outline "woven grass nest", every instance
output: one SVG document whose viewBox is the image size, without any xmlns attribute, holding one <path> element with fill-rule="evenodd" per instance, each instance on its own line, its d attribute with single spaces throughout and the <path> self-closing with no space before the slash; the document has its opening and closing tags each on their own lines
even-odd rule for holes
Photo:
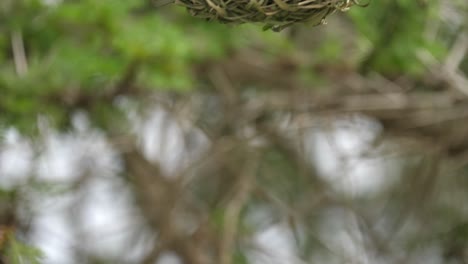
<svg viewBox="0 0 468 264">
<path fill-rule="evenodd" d="M 345 11 L 355 5 L 364 6 L 356 0 L 174 0 L 175 4 L 185 6 L 193 16 L 212 21 L 218 21 L 222 23 L 238 24 L 245 23 L 263 23 L 265 30 L 270 29 L 278 31 L 296 23 L 306 22 L 312 25 L 319 25 L 325 23 L 325 18 L 336 11 Z"/>
</svg>

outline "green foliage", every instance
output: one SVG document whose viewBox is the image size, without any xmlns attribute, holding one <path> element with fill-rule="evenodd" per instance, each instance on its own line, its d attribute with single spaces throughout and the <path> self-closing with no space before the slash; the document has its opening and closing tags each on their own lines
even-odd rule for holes
<svg viewBox="0 0 468 264">
<path fill-rule="evenodd" d="M 53 6 L 47 6 L 38 1 L 21 1 L 5 2 L 1 7 L 5 24 L 0 28 L 0 50 L 5 51 L 0 53 L 0 87 L 2 94 L 0 101 L 0 108 L 9 116 L 1 116 L 0 123 L 10 123 L 14 120 L 39 112 L 53 118 L 57 109 L 52 105 L 43 102 L 53 98 L 65 101 L 64 97 L 70 93 L 90 95 L 113 89 L 116 83 L 125 75 L 128 65 L 137 62 L 140 69 L 136 78 L 136 85 L 145 89 L 167 89 L 186 90 L 192 88 L 191 64 L 201 57 L 219 56 L 229 43 L 229 33 L 218 34 L 216 30 L 197 29 L 193 34 L 188 34 L 184 28 L 169 22 L 158 14 L 147 14 L 141 15 L 133 11 L 141 1 L 69 1 Z M 25 44 L 24 48 L 28 61 L 28 73 L 19 77 L 15 72 L 15 63 L 10 44 L 13 31 L 20 32 Z M 35 116 L 24 123 L 34 123 Z M 209 47 L 200 52 L 199 46 Z M 198 39 L 198 46 L 191 45 Z"/>
<path fill-rule="evenodd" d="M 17 239 L 12 236 L 11 235 L 7 242 L 8 244 L 5 253 L 6 259 L 8 263 L 15 264 L 40 264 L 43 258 L 43 254 L 40 250 L 35 247 L 33 247 L 18 241 Z"/>
<path fill-rule="evenodd" d="M 396 77 L 402 76 L 417 77 L 426 70 L 417 56 L 420 51 L 428 52 L 438 59 L 443 58 L 458 29 L 443 29 L 430 39 L 426 33 L 430 23 L 439 24 L 443 22 L 438 14 L 438 1 L 410 0 L 373 0 L 368 8 L 353 8 L 347 17 L 333 16 L 338 26 L 325 26 L 320 31 L 304 26 L 308 32 L 298 37 L 294 28 L 279 33 L 263 32 L 260 25 L 230 26 L 193 18 L 181 7 L 167 6 L 156 10 L 146 6 L 143 0 L 63 0 L 51 5 L 42 0 L 0 0 L 0 130 L 10 126 L 34 134 L 38 115 L 44 116 L 57 128 L 66 128 L 70 121 L 70 114 L 78 110 L 85 110 L 90 117 L 93 128 L 98 127 L 105 133 L 111 134 L 125 124 L 125 113 L 114 102 L 119 96 L 134 97 L 132 102 L 141 102 L 156 92 L 188 93 L 206 86 L 203 81 L 210 78 L 198 70 L 200 66 L 246 54 L 255 54 L 248 62 L 258 66 L 261 78 L 269 78 L 270 73 L 276 74 L 284 68 L 284 76 L 297 76 L 299 85 L 330 88 L 337 77 L 360 68 L 363 72 L 376 71 L 385 76 Z M 309 202 L 309 195 L 315 195 L 321 186 L 304 173 L 302 164 L 285 149 L 272 148 L 267 150 L 261 161 L 257 183 L 274 197 L 293 207 Z M 224 187 L 230 185 L 233 178 L 221 165 L 220 172 L 210 172 L 210 180 L 194 187 L 201 203 L 210 205 L 210 220 L 216 230 L 222 232 L 227 212 L 217 203 Z M 42 255 L 37 249 L 21 242 L 12 236 L 4 249 L 9 263 L 40 263 Z M 44 184 L 40 182 L 30 182 L 33 191 L 56 195 L 69 191 L 66 186 Z M 238 233 L 251 235 L 266 223 L 253 223 L 240 219 Z M 261 206 L 273 211 L 261 198 L 255 197 L 255 201 L 244 206 L 241 218 Z M 249 263 L 244 251 L 238 249 L 233 255 L 233 263 L 242 264 Z M 18 52 L 25 52 L 27 72 L 18 72 Z M 316 248 L 323 248 L 317 239 L 304 240 L 304 251 Z M 13 200 L 14 192 L 0 190 L 0 200 Z M 467 237 L 466 226 L 462 226 L 456 238 L 464 242 Z M 255 95 L 256 84 L 253 80 L 247 89 Z M 348 58 L 350 44 L 356 54 Z M 272 218 L 285 216 L 280 214 L 270 213 Z M 463 62 L 461 68 L 468 69 L 468 62 Z M 226 174 L 225 178 L 215 178 L 219 174 Z M 246 78 L 259 78 L 253 73 Z M 230 80 L 236 89 L 237 80 Z M 24 45 L 18 42 L 18 35 Z M 460 5 L 465 0 L 457 0 Z M 257 80 L 260 88 L 262 80 Z M 234 160 L 243 158 L 229 157 Z M 340 97 L 341 91 L 335 92 Z M 219 113 L 208 113 L 213 116 Z"/>
<path fill-rule="evenodd" d="M 40 264 L 43 256 L 43 254 L 40 250 L 35 247 L 29 246 L 25 244 L 20 243 L 15 240 L 12 240 L 6 254 L 8 259 L 9 259 L 12 264 L 21 264 L 25 263 L 34 264 Z"/>
<path fill-rule="evenodd" d="M 260 184 L 270 190 L 283 199 L 294 204 L 294 199 L 298 197 L 294 194 L 300 193 L 301 189 L 305 186 L 304 182 L 305 178 L 298 169 L 296 164 L 294 164 L 294 160 L 286 153 L 274 150 L 267 152 L 263 161 L 262 161 L 259 178 Z"/>
<path fill-rule="evenodd" d="M 233 257 L 233 259 L 232 263 L 235 264 L 249 264 L 249 261 L 247 257 L 244 253 L 245 252 L 240 251 L 236 251 Z"/>
<path fill-rule="evenodd" d="M 130 65 L 137 64 L 138 70 L 132 80 L 134 86 L 144 90 L 164 90 L 187 91 L 193 89 L 197 76 L 193 76 L 193 66 L 202 61 L 224 58 L 232 51 L 240 49 L 248 45 L 262 47 L 264 56 L 276 57 L 294 53 L 294 47 L 285 34 L 262 32 L 258 26 L 246 26 L 233 27 L 192 18 L 181 9 L 168 7 L 154 12 L 139 12 L 143 2 L 138 0 L 124 1 L 67 1 L 51 5 L 38 0 L 8 0 L 0 5 L 1 18 L 0 29 L 0 86 L 2 95 L 0 99 L 0 110 L 8 114 L 0 116 L 0 124 L 16 123 L 20 128 L 27 128 L 34 124 L 38 114 L 46 115 L 56 124 L 66 124 L 63 108 L 66 104 L 73 104 L 76 97 L 85 98 L 115 91 L 118 84 L 127 73 Z M 420 7 L 420 2 L 407 0 L 393 1 L 389 0 L 371 4 L 367 9 L 353 8 L 350 14 L 356 26 L 359 43 L 372 43 L 362 66 L 392 75 L 403 72 L 407 74 L 420 74 L 423 68 L 416 56 L 419 49 L 426 49 L 438 58 L 445 54 L 444 46 L 437 42 L 427 40 L 423 34 L 427 19 L 435 18 L 434 12 L 435 4 Z M 338 62 L 344 55 L 343 37 L 338 34 L 331 34 L 323 39 L 319 47 L 310 52 L 319 56 L 319 61 Z M 25 75 L 16 75 L 14 55 L 11 43 L 13 33 L 19 33 L 23 39 L 29 69 Z M 303 78 L 310 81 L 315 78 Z"/>
<path fill-rule="evenodd" d="M 436 58 L 441 58 L 446 52 L 443 45 L 428 38 L 425 33 L 430 21 L 438 23 L 437 4 L 433 1 L 428 2 L 411 0 L 383 0 L 385 1 L 373 2 L 364 10 L 359 10 L 353 9 L 350 13 L 352 19 L 361 35 L 361 43 L 371 43 L 370 48 L 364 59 L 362 67 L 365 72 L 371 69 L 380 72 L 392 75 L 397 75 L 403 72 L 409 75 L 420 75 L 425 69 L 416 55 L 422 50 L 428 51 L 433 54 Z"/>
</svg>

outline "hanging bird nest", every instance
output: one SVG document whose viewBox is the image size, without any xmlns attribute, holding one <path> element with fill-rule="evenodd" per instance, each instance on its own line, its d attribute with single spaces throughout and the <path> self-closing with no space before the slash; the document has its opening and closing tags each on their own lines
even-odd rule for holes
<svg viewBox="0 0 468 264">
<path fill-rule="evenodd" d="M 270 29 L 277 31 L 296 23 L 306 22 L 312 25 L 317 25 L 324 24 L 327 16 L 338 10 L 345 11 L 354 5 L 358 5 L 363 6 L 356 0 L 174 0 L 175 3 L 186 7 L 193 16 L 212 21 L 218 21 L 222 23 L 238 24 L 245 23 L 261 23 L 265 25 L 264 29 Z"/>
</svg>

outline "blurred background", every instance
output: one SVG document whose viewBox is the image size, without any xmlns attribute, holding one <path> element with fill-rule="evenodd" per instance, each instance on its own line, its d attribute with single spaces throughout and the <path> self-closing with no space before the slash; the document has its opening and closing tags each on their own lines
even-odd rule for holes
<svg viewBox="0 0 468 264">
<path fill-rule="evenodd" d="M 327 18 L 327 24 L 316 27 L 299 23 L 280 32 L 262 31 L 262 24 L 226 25 L 191 17 L 183 7 L 146 0 L 1 0 L 0 5 L 0 262 L 5 264 L 40 263 L 52 264 L 111 263 L 187 264 L 426 263 L 468 263 L 468 2 L 464 0 L 373 0 L 367 8 L 353 6 L 348 13 L 336 12 Z"/>
</svg>

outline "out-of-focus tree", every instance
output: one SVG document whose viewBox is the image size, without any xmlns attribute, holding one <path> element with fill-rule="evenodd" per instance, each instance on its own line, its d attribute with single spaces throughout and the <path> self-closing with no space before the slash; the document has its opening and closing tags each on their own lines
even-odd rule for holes
<svg viewBox="0 0 468 264">
<path fill-rule="evenodd" d="M 184 263 L 206 264 L 279 263 L 421 263 L 431 257 L 435 263 L 464 263 L 468 261 L 467 206 L 468 112 L 468 4 L 462 0 L 374 0 L 365 9 L 354 5 L 349 12 L 329 15 L 326 26 L 294 25 L 280 32 L 262 31 L 262 25 L 248 24 L 232 26 L 192 17 L 181 6 L 160 4 L 165 1 L 23 0 L 1 0 L 0 9 L 0 263 L 54 263 L 48 253 L 60 251 L 60 247 L 37 234 L 53 235 L 62 226 L 67 226 L 69 247 L 62 263 L 167 263 L 168 254 Z M 61 198 L 62 215 L 55 230 L 42 230 L 42 216 L 53 213 L 51 202 Z M 92 206 L 103 199 L 116 208 L 121 206 L 130 218 L 98 212 Z M 109 234 L 87 227 L 107 217 L 114 220 L 102 226 L 111 226 L 128 220 L 130 224 Z M 103 247 L 92 244 L 101 237 L 107 237 Z M 271 245 L 280 240 L 287 244 Z"/>
</svg>

